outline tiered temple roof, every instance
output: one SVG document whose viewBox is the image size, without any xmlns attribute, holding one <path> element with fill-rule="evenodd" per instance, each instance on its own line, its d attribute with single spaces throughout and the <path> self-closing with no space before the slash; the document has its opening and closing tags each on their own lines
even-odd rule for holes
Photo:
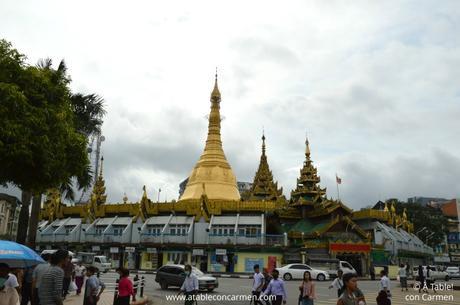
<svg viewBox="0 0 460 305">
<path fill-rule="evenodd" d="M 310 150 L 308 138 L 307 138 L 305 143 L 306 147 L 305 155 L 306 159 L 302 168 L 300 171 L 300 176 L 297 180 L 296 189 L 291 191 L 291 205 L 296 206 L 303 206 L 307 205 L 312 206 L 316 203 L 321 203 L 326 193 L 326 188 L 322 189 L 319 185 L 320 181 L 320 178 L 317 173 L 317 168 L 313 166 L 313 162 L 310 156 Z"/>
<path fill-rule="evenodd" d="M 275 201 L 280 199 L 285 201 L 285 199 L 282 193 L 283 189 L 278 187 L 278 183 L 274 181 L 273 176 L 268 163 L 266 153 L 265 139 L 265 135 L 263 133 L 262 140 L 262 153 L 260 159 L 259 166 L 254 178 L 254 181 L 251 188 L 247 193 L 245 197 L 250 200 L 266 200 Z"/>
</svg>

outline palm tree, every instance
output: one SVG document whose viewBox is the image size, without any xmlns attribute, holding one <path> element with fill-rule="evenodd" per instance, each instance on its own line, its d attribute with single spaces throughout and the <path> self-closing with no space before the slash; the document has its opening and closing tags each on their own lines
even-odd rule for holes
<svg viewBox="0 0 460 305">
<path fill-rule="evenodd" d="M 100 132 L 103 121 L 103 118 L 106 113 L 104 106 L 104 102 L 103 98 L 95 94 L 89 94 L 85 95 L 80 93 L 71 94 L 69 98 L 70 106 L 74 114 L 74 122 L 76 130 L 85 135 L 88 140 L 93 135 Z M 78 190 L 86 189 L 91 186 L 92 176 L 91 166 L 88 164 L 85 171 L 78 176 L 70 178 L 62 182 L 59 188 L 65 199 L 72 201 L 75 199 L 74 184 Z M 29 245 L 35 247 L 35 239 L 41 205 L 41 194 L 34 197 L 29 225 Z M 66 73 L 67 68 L 63 59 L 53 74 L 53 80 L 58 83 L 60 82 L 65 83 L 70 81 Z M 51 59 L 45 59 L 38 62 L 37 67 L 44 69 L 52 69 L 52 63 Z"/>
</svg>

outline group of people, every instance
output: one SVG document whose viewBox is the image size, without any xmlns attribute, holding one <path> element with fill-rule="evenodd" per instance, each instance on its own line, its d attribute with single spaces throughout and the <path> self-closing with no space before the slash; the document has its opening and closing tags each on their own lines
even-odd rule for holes
<svg viewBox="0 0 460 305">
<path fill-rule="evenodd" d="M 0 263 L 0 305 L 28 305 L 29 301 L 33 305 L 62 305 L 65 298 L 69 292 L 70 284 L 75 282 L 77 295 L 81 294 L 85 276 L 87 277 L 85 286 L 84 305 L 96 305 L 105 287 L 104 283 L 96 276 L 98 268 L 92 267 L 85 268 L 80 262 L 75 268 L 71 261 L 68 250 L 58 250 L 52 254 L 43 254 L 42 258 L 46 262 L 20 271 L 11 270 L 9 266 L 4 263 Z"/>
<path fill-rule="evenodd" d="M 276 268 L 270 274 L 267 268 L 263 268 L 261 273 L 259 265 L 255 265 L 254 269 L 252 293 L 254 305 L 277 305 L 286 304 L 287 300 L 287 291 L 283 280 L 279 278 L 279 272 Z M 337 277 L 328 288 L 336 288 L 338 298 L 337 305 L 365 305 L 365 299 L 363 294 L 357 286 L 357 276 L 351 273 L 343 275 L 343 272 L 339 269 Z M 317 298 L 315 284 L 309 271 L 305 271 L 299 289 L 298 303 L 302 305 L 313 305 L 316 298 Z"/>
</svg>

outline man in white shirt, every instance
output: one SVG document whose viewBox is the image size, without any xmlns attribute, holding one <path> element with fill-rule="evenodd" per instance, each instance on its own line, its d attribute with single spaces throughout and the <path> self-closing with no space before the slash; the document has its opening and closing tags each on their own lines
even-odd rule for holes
<svg viewBox="0 0 460 305">
<path fill-rule="evenodd" d="M 259 300 L 260 294 L 264 285 L 265 278 L 263 274 L 261 273 L 260 272 L 260 266 L 256 263 L 253 268 L 254 270 L 253 281 L 252 292 L 254 303 L 254 305 L 262 305 L 262 304 Z"/>
<path fill-rule="evenodd" d="M 380 284 L 380 291 L 384 291 L 387 295 L 388 299 L 391 299 L 390 285 L 390 281 L 388 277 L 387 276 L 387 272 L 386 270 L 382 270 L 380 273 L 381 277 L 379 284 Z"/>
<path fill-rule="evenodd" d="M 15 288 L 17 291 L 19 288 L 19 284 L 17 278 L 14 274 L 10 273 L 10 266 L 4 263 L 0 263 L 0 277 L 7 278 L 7 279 L 4 284 L 5 287 Z"/>
<path fill-rule="evenodd" d="M 337 290 L 337 297 L 340 298 L 340 297 L 345 289 L 344 290 L 343 275 L 343 271 L 339 269 L 337 272 L 337 278 L 334 279 L 334 280 L 329 287 L 329 289 L 334 288 L 338 289 Z"/>
<path fill-rule="evenodd" d="M 185 274 L 185 279 L 180 289 L 185 295 L 186 296 L 185 301 L 185 305 L 193 305 L 195 300 L 193 299 L 194 295 L 198 292 L 199 288 L 199 284 L 197 276 L 193 273 L 192 274 L 192 269 L 191 265 L 187 264 L 184 268 Z"/>
</svg>

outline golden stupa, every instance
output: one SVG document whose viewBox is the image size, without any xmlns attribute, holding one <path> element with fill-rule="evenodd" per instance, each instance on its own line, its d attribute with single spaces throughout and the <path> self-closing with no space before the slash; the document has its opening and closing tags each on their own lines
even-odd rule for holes
<svg viewBox="0 0 460 305">
<path fill-rule="evenodd" d="M 236 178 L 226 158 L 223 150 L 220 131 L 221 127 L 220 105 L 221 97 L 217 83 L 217 73 L 216 75 L 214 88 L 211 94 L 211 109 L 209 117 L 208 134 L 204 151 L 191 173 L 187 184 L 183 194 L 179 200 L 195 199 L 199 199 L 205 194 L 210 199 L 240 200 L 240 195 L 237 186 Z"/>
</svg>

